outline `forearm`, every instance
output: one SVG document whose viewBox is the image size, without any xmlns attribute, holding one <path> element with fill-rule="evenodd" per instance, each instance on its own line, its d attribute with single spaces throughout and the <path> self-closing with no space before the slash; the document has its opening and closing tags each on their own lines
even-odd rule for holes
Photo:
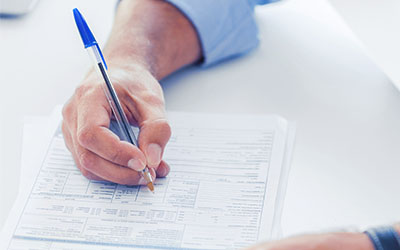
<svg viewBox="0 0 400 250">
<path fill-rule="evenodd" d="M 111 34 L 104 50 L 105 56 L 110 65 L 115 64 L 123 65 L 128 68 L 131 67 L 143 66 L 148 70 L 159 80 L 163 78 L 182 67 L 193 63 L 200 59 L 201 55 L 201 49 L 199 40 L 195 29 L 187 18 L 178 10 L 173 6 L 161 0 L 122 0 L 119 5 Z"/>
</svg>

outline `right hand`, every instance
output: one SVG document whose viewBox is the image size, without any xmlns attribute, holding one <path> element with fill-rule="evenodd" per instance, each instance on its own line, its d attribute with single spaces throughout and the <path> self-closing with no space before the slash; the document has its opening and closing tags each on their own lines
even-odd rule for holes
<svg viewBox="0 0 400 250">
<path fill-rule="evenodd" d="M 120 140 L 109 128 L 112 113 L 103 90 L 104 81 L 97 73 L 92 70 L 65 105 L 63 109 L 63 118 L 62 129 L 66 145 L 72 155 L 77 166 L 84 176 L 93 180 L 105 180 L 125 185 L 143 185 L 147 184 L 138 172 L 147 165 L 153 177 L 165 177 L 169 172 L 169 167 L 166 162 L 162 160 L 164 149 L 171 135 L 171 130 L 167 121 L 162 90 L 158 82 L 149 71 L 139 65 L 126 64 L 120 63 L 114 65 L 111 61 L 108 72 L 124 110 L 130 123 L 138 125 L 141 131 L 138 138 L 139 148 L 129 143 Z"/>
</svg>

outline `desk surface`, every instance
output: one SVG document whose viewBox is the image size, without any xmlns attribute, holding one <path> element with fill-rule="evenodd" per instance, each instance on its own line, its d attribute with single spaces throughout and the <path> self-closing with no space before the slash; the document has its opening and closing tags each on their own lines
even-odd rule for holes
<svg viewBox="0 0 400 250">
<path fill-rule="evenodd" d="M 368 53 L 373 59 L 391 79 L 400 90 L 400 72 L 399 68 L 400 62 L 400 50 L 399 46 L 400 40 L 400 34 L 399 30 L 400 22 L 400 1 L 396 0 L 354 0 L 350 1 L 344 0 L 329 0 L 341 15 L 349 26 L 360 39 L 365 47 L 368 49 Z"/>
<path fill-rule="evenodd" d="M 282 222 L 284 235 L 308 231 L 326 230 L 348 226 L 364 226 L 392 222 L 399 218 L 400 201 L 396 192 L 400 175 L 400 95 L 388 79 L 365 54 L 350 31 L 327 3 L 322 0 L 292 0 L 284 3 L 259 8 L 257 12 L 261 42 L 260 46 L 250 54 L 208 69 L 193 67 L 180 71 L 162 82 L 168 110 L 235 113 L 275 113 L 297 122 L 297 137 Z M 3 85 L 7 91 L 0 99 L 0 148 L 1 172 L 0 191 L 0 226 L 5 219 L 18 192 L 23 117 L 27 115 L 48 115 L 55 105 L 64 103 L 82 78 L 90 62 L 81 46 L 72 18 L 71 8 L 78 7 L 84 12 L 101 44 L 105 42 L 112 20 L 115 2 L 103 0 L 95 13 L 90 7 L 96 0 L 81 1 L 77 0 L 59 1 L 41 0 L 35 11 L 21 19 L 0 20 L 0 67 Z M 58 26 L 59 33 L 55 33 L 54 26 Z M 55 53 L 60 53 L 61 57 L 55 58 Z"/>
</svg>

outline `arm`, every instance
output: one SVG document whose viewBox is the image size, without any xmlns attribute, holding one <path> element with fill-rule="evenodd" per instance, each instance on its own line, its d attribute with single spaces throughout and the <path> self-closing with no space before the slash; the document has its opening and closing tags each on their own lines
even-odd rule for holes
<svg viewBox="0 0 400 250">
<path fill-rule="evenodd" d="M 206 0 L 202 1 L 180 0 L 122 0 L 119 5 L 111 34 L 103 52 L 108 64 L 110 78 L 114 85 L 125 112 L 130 122 L 140 126 L 139 148 L 119 140 L 109 129 L 111 111 L 102 91 L 103 80 L 92 70 L 88 74 L 64 108 L 63 113 L 64 118 L 62 128 L 66 144 L 81 172 L 89 179 L 105 180 L 128 185 L 145 184 L 135 170 L 142 170 L 147 164 L 153 176 L 167 176 L 170 167 L 162 159 L 164 149 L 170 137 L 171 131 L 166 119 L 163 94 L 158 81 L 178 69 L 201 60 L 204 65 L 209 65 L 238 54 L 244 53 L 257 45 L 257 28 L 252 16 L 254 5 L 269 2 L 268 0 Z"/>
<path fill-rule="evenodd" d="M 176 8 L 172 5 L 164 1 L 156 0 L 143 0 L 129 1 L 125 0 L 120 2 L 117 12 L 115 22 L 108 42 L 104 50 L 105 56 L 112 63 L 127 65 L 135 65 L 139 64 L 146 70 L 153 74 L 156 79 L 159 80 L 182 67 L 199 60 L 201 56 L 200 43 L 195 30 L 190 21 Z"/>
<path fill-rule="evenodd" d="M 110 38 L 104 50 L 104 55 L 108 63 L 110 77 L 113 82 L 129 121 L 140 126 L 141 130 L 138 140 L 140 149 L 120 140 L 108 129 L 111 117 L 111 110 L 104 96 L 102 87 L 103 81 L 94 70 L 91 70 L 63 109 L 63 121 L 62 128 L 67 147 L 71 152 L 78 167 L 87 178 L 98 180 L 108 180 L 116 183 L 133 185 L 138 184 L 144 184 L 136 170 L 142 169 L 147 165 L 151 168 L 152 175 L 163 176 L 168 174 L 169 168 L 167 164 L 161 160 L 165 146 L 170 137 L 171 131 L 166 119 L 163 95 L 158 80 L 184 66 L 199 60 L 201 55 L 199 42 L 195 29 L 185 16 L 173 6 L 163 1 L 155 0 L 138 0 L 136 1 L 122 1 L 119 5 Z"/>
</svg>

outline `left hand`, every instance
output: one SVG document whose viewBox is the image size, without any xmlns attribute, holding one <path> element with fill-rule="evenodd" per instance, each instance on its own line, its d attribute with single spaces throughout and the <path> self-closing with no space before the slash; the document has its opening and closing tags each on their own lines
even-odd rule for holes
<svg viewBox="0 0 400 250">
<path fill-rule="evenodd" d="M 375 250 L 367 235 L 363 233 L 349 233 L 336 233 L 320 234 L 299 236 L 271 242 L 259 244 L 246 249 L 247 250 L 335 250 L 339 249 L 354 250 Z"/>
</svg>

